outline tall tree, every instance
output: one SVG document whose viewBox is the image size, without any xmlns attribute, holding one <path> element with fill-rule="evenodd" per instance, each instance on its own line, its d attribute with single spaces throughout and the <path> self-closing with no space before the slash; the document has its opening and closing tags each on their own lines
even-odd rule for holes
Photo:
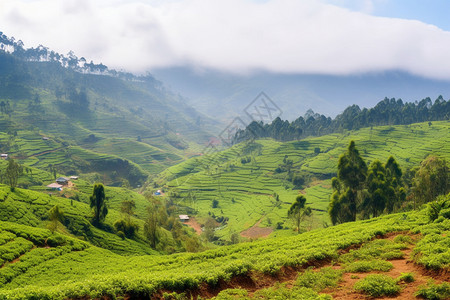
<svg viewBox="0 0 450 300">
<path fill-rule="evenodd" d="M 364 215 L 369 216 L 378 217 L 384 210 L 386 206 L 387 195 L 388 195 L 390 188 L 389 184 L 386 179 L 386 170 L 382 163 L 378 160 L 375 160 L 370 166 L 368 171 L 367 182 L 367 193 L 364 200 L 363 205 Z"/>
<path fill-rule="evenodd" d="M 415 203 L 421 204 L 432 201 L 439 195 L 444 195 L 450 192 L 449 175 L 449 168 L 445 159 L 441 159 L 436 156 L 428 156 L 421 164 L 419 169 L 416 173 L 413 182 L 413 190 Z"/>
<path fill-rule="evenodd" d="M 157 243 L 160 239 L 160 230 L 158 226 L 159 221 L 158 218 L 158 214 L 156 206 L 152 203 L 147 209 L 148 214 L 144 225 L 144 233 L 152 248 L 156 248 Z"/>
<path fill-rule="evenodd" d="M 297 195 L 295 202 L 293 203 L 288 211 L 288 217 L 289 217 L 295 222 L 298 234 L 300 233 L 300 225 L 305 216 L 307 216 L 311 215 L 311 208 L 306 206 L 306 199 L 303 195 L 299 195 L 298 197 Z"/>
<path fill-rule="evenodd" d="M 94 209 L 94 224 L 99 224 L 103 222 L 108 212 L 108 209 L 106 203 L 106 198 L 103 184 L 100 183 L 96 183 L 93 188 L 93 193 L 90 197 L 90 207 Z"/>
<path fill-rule="evenodd" d="M 390 156 L 387 161 L 385 165 L 386 176 L 386 180 L 388 184 L 388 189 L 386 195 L 387 196 L 386 201 L 386 211 L 389 213 L 395 212 L 396 209 L 401 206 L 401 203 L 405 200 L 406 196 L 406 192 L 403 186 L 403 178 L 402 180 L 403 173 L 399 165 L 393 156 Z"/>
<path fill-rule="evenodd" d="M 333 224 L 352 221 L 355 221 L 362 190 L 367 176 L 367 166 L 356 147 L 355 142 L 351 141 L 346 152 L 340 156 L 338 163 L 338 168 L 337 177 L 334 181 L 334 191 L 330 202 L 329 213 Z"/>
<path fill-rule="evenodd" d="M 50 222 L 48 226 L 48 229 L 53 233 L 57 230 L 60 223 L 61 222 L 63 221 L 64 217 L 64 211 L 57 205 L 55 205 L 49 212 L 49 218 Z"/>
<path fill-rule="evenodd" d="M 8 179 L 9 184 L 11 188 L 11 190 L 14 190 L 17 185 L 18 179 L 21 174 L 22 174 L 23 170 L 22 166 L 16 162 L 15 162 L 13 158 L 9 159 L 8 164 L 6 170 L 6 176 Z"/>
</svg>

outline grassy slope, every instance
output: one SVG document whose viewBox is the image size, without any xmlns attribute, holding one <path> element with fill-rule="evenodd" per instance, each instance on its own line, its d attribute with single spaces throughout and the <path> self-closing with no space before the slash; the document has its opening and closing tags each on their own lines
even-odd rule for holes
<svg viewBox="0 0 450 300">
<path fill-rule="evenodd" d="M 48 221 L 48 212 L 53 206 L 58 205 L 64 212 L 65 219 L 63 223 L 65 225 L 61 232 L 80 238 L 100 247 L 119 253 L 127 255 L 144 254 L 157 253 L 148 247 L 148 243 L 143 240 L 142 233 L 138 233 L 138 236 L 136 240 L 127 239 L 123 240 L 115 234 L 110 232 L 98 229 L 90 224 L 90 220 L 92 212 L 89 206 L 87 196 L 81 195 L 80 202 L 62 197 L 54 196 L 29 190 L 17 189 L 12 193 L 8 186 L 0 185 L 0 220 L 36 227 L 46 228 Z M 121 201 L 126 198 L 135 200 L 137 209 L 136 212 L 138 217 L 144 217 L 147 202 L 144 197 L 138 194 L 128 191 L 125 197 L 125 190 L 118 188 L 106 188 L 105 192 L 108 197 L 109 212 L 104 223 L 112 228 L 114 222 L 122 217 L 119 212 Z M 86 184 L 80 183 L 80 190 L 87 193 L 92 191 L 92 187 Z M 135 219 L 142 230 L 144 222 L 138 219 Z"/>
<path fill-rule="evenodd" d="M 52 237 L 49 231 L 0 221 L 0 248 L 6 253 L 12 253 L 6 261 L 20 256 L 20 260 L 13 264 L 6 263 L 0 270 L 0 298 L 23 299 L 33 295 L 38 298 L 51 297 L 57 299 L 87 296 L 98 297 L 105 295 L 118 295 L 129 294 L 137 296 L 148 296 L 161 289 L 182 291 L 186 289 L 194 289 L 204 282 L 213 287 L 221 280 L 227 280 L 239 274 L 246 274 L 250 271 L 275 274 L 284 266 L 297 266 L 330 258 L 338 259 L 339 250 L 367 241 L 375 236 L 393 231 L 409 230 L 415 233 L 419 232 L 430 237 L 436 236 L 447 240 L 450 227 L 450 219 L 442 220 L 438 223 L 428 224 L 425 211 L 402 214 L 396 214 L 374 219 L 343 224 L 328 228 L 315 230 L 293 237 L 277 238 L 225 247 L 196 254 L 181 254 L 166 256 L 147 256 L 125 257 L 91 246 L 67 239 L 49 248 L 42 248 L 47 238 Z M 20 251 L 10 243 L 24 242 L 17 237 L 25 237 L 36 246 L 32 248 L 28 245 L 23 246 L 24 250 Z M 425 256 L 436 259 L 442 256 L 441 252 L 427 251 L 417 256 L 421 258 Z M 448 269 L 448 260 L 443 260 L 437 268 Z M 42 261 L 41 257 L 48 258 Z"/>
<path fill-rule="evenodd" d="M 261 221 L 259 226 L 273 226 L 278 222 L 283 222 L 286 227 L 291 226 L 286 219 L 287 210 L 298 194 L 299 190 L 292 190 L 292 184 L 283 179 L 284 174 L 278 175 L 273 172 L 286 156 L 294 161 L 294 169 L 308 174 L 313 178 L 313 182 L 301 192 L 306 195 L 308 205 L 315 209 L 312 223 L 308 221 L 304 226 L 315 228 L 320 227 L 329 220 L 326 212 L 331 191 L 330 178 L 335 175 L 338 158 L 346 149 L 350 140 L 355 140 L 360 153 L 368 163 L 377 158 L 385 162 L 391 154 L 395 157 L 404 171 L 419 164 L 426 156 L 433 153 L 450 160 L 450 123 L 448 121 L 434 122 L 430 127 L 427 122 L 403 126 L 386 126 L 362 129 L 341 134 L 335 134 L 284 143 L 268 139 L 256 140 L 252 150 L 242 144 L 237 145 L 230 149 L 206 156 L 194 158 L 173 167 L 162 173 L 161 183 L 166 181 L 168 187 L 180 192 L 180 202 L 197 209 L 200 218 L 206 218 L 209 212 L 219 216 L 223 215 L 230 219 L 227 227 L 217 232 L 218 235 L 227 238 L 232 232 L 240 232 Z M 252 157 L 252 163 L 242 164 L 241 158 Z M 275 192 L 280 195 L 280 204 L 271 195 Z M 212 208 L 212 202 L 216 198 L 219 202 L 218 208 Z M 320 148 L 320 154 L 314 153 L 314 148 Z M 275 234 L 287 234 L 286 230 Z"/>
<path fill-rule="evenodd" d="M 14 95 L 1 97 L 0 101 L 9 102 L 12 110 L 10 114 L 0 114 L 0 150 L 20 159 L 20 162 L 42 168 L 50 164 L 55 165 L 61 173 L 88 173 L 95 172 L 108 177 L 115 176 L 112 171 L 91 162 L 99 159 L 109 162 L 120 157 L 138 165 L 133 165 L 134 172 L 142 177 L 159 172 L 198 151 L 199 143 L 206 141 L 209 135 L 206 128 L 211 128 L 210 121 L 185 105 L 182 99 L 161 88 L 159 83 L 150 79 L 144 82 L 128 81 L 113 77 L 75 73 L 52 63 L 24 62 L 4 53 L 0 53 L 0 62 L 4 67 L 0 73 L 0 79 L 4 82 L 4 86 L 0 86 L 0 95 Z M 74 111 L 66 94 L 58 100 L 55 95 L 57 88 L 63 92 L 69 86 L 79 91 L 85 89 L 90 103 L 86 112 Z M 8 136 L 5 132 L 17 131 L 18 136 L 6 147 Z M 108 178 L 108 183 L 118 183 L 126 175 L 120 174 L 118 179 Z M 35 94 L 39 96 L 41 104 L 33 108 Z M 43 141 L 42 136 L 50 136 L 50 141 Z M 8 89 L 8 83 L 17 90 Z M 95 135 L 95 139 L 89 139 L 89 135 Z M 139 135 L 141 142 L 136 141 Z M 140 184 L 131 182 L 133 186 Z M 73 152 L 75 157 L 71 160 Z M 91 150 L 86 152 L 81 149 Z"/>
</svg>

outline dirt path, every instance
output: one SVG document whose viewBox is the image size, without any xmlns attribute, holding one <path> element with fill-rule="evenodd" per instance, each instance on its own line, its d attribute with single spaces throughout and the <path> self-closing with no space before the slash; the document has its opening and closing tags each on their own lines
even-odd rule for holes
<svg viewBox="0 0 450 300">
<path fill-rule="evenodd" d="M 186 222 L 183 223 L 193 228 L 197 234 L 197 235 L 201 235 L 202 234 L 202 230 L 201 226 L 196 220 L 194 217 L 192 217 Z"/>
<path fill-rule="evenodd" d="M 273 229 L 269 227 L 264 227 L 266 228 L 259 227 L 260 224 L 263 218 L 261 218 L 257 223 L 248 229 L 242 232 L 241 231 L 241 236 L 247 238 L 253 239 L 262 237 L 266 237 L 270 235 L 272 233 Z"/>
</svg>

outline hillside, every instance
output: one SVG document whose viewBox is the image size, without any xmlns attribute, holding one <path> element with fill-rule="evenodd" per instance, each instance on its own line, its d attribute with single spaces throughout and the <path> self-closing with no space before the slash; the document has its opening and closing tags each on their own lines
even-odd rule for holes
<svg viewBox="0 0 450 300">
<path fill-rule="evenodd" d="M 350 140 L 354 140 L 364 159 L 369 163 L 377 158 L 384 162 L 392 154 L 400 165 L 404 173 L 411 168 L 417 166 L 428 155 L 432 153 L 450 160 L 450 134 L 448 121 L 407 125 L 374 127 L 316 137 L 307 138 L 302 140 L 282 143 L 271 139 L 261 139 L 239 144 L 227 150 L 214 152 L 215 148 L 207 155 L 192 158 L 163 172 L 157 182 L 173 192 L 172 197 L 179 205 L 191 208 L 200 222 L 213 215 L 217 219 L 229 218 L 225 225 L 215 232 L 222 240 L 229 240 L 232 233 L 238 233 L 247 238 L 253 238 L 270 235 L 292 235 L 291 225 L 287 218 L 287 210 L 299 193 L 304 194 L 308 204 L 313 210 L 313 217 L 304 224 L 305 229 L 319 228 L 330 224 L 327 211 L 331 189 L 331 177 L 336 175 L 336 168 L 339 157 L 344 152 Z M 287 160 L 292 160 L 291 174 L 300 178 L 298 186 L 294 186 L 285 169 Z M 213 208 L 213 200 L 217 201 L 217 207 Z M 250 234 L 244 230 L 252 229 Z"/>
<path fill-rule="evenodd" d="M 0 255 L 4 263 L 0 270 L 0 298 L 11 299 L 47 298 L 51 299 L 117 297 L 174 299 L 208 298 L 218 295 L 217 299 L 233 299 L 240 297 L 263 299 L 294 297 L 298 299 L 317 298 L 321 292 L 321 299 L 331 299 L 330 295 L 346 292 L 353 299 L 363 297 L 364 293 L 375 292 L 407 297 L 420 291 L 422 295 L 436 293 L 439 288 L 428 281 L 434 278 L 434 284 L 438 284 L 444 296 L 448 296 L 449 246 L 450 222 L 444 208 L 436 221 L 430 221 L 425 211 L 395 214 L 369 220 L 348 223 L 328 228 L 315 230 L 293 237 L 277 238 L 230 246 L 195 254 L 180 254 L 168 256 L 121 256 L 74 239 L 44 230 L 7 222 L 1 222 Z M 364 278 L 376 270 L 387 275 L 388 284 L 382 288 L 371 287 Z M 414 272 L 398 275 L 400 263 L 406 261 Z M 424 285 L 420 287 L 410 281 L 411 277 Z M 364 290 L 357 291 L 357 280 Z"/>
<path fill-rule="evenodd" d="M 141 185 L 149 174 L 154 174 L 191 156 L 210 136 L 209 130 L 214 128 L 214 122 L 185 104 L 183 99 L 162 88 L 161 83 L 150 76 L 142 77 L 128 77 L 79 72 L 52 61 L 37 61 L 0 51 L 0 151 L 18 159 L 20 163 L 43 169 L 51 165 L 62 174 L 96 174 L 109 184 L 120 185 L 123 178 L 133 186 Z"/>
</svg>

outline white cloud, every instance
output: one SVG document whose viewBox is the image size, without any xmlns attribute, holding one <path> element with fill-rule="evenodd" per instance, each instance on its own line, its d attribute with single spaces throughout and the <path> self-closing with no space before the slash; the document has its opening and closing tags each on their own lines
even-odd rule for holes
<svg viewBox="0 0 450 300">
<path fill-rule="evenodd" d="M 402 70 L 429 77 L 450 79 L 450 33 L 418 21 L 376 17 L 312 0 L 270 0 L 266 1 L 232 0 L 135 1 L 81 0 L 60 1 L 56 0 L 0 0 L 0 30 L 23 40 L 28 47 L 43 44 L 64 54 L 73 49 L 76 54 L 106 64 L 111 67 L 137 72 L 144 72 L 153 68 L 188 64 L 198 68 L 212 68 L 234 72 L 247 72 L 260 69 L 276 72 L 343 74 L 390 70 Z M 373 1 L 366 0 L 360 11 L 372 10 Z"/>
</svg>

